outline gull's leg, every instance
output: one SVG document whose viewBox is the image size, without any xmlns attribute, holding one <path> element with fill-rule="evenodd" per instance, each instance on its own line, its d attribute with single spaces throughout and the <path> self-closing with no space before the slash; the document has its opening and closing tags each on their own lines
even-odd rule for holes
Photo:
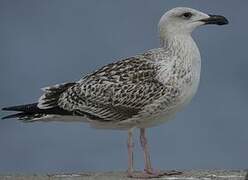
<svg viewBox="0 0 248 180">
<path fill-rule="evenodd" d="M 148 149 L 148 145 L 146 136 L 145 135 L 145 130 L 146 129 L 142 128 L 140 130 L 140 142 L 144 152 L 145 164 L 145 172 L 143 173 L 138 172 L 134 172 L 133 165 L 133 153 L 134 145 L 132 135 L 133 137 L 132 129 L 129 130 L 128 133 L 127 148 L 128 146 L 128 167 L 127 174 L 128 172 L 128 177 L 135 178 L 157 178 L 166 175 L 177 175 L 182 173 L 174 171 L 169 172 L 165 172 L 155 171 L 152 169 L 150 157 Z"/>
<path fill-rule="evenodd" d="M 145 170 L 144 168 L 145 172 L 146 172 L 150 174 L 154 173 L 153 172 L 152 166 L 151 165 L 151 161 L 150 154 L 149 152 L 147 139 L 145 135 L 145 128 L 140 128 L 140 143 L 144 153 L 145 166 Z"/>
<path fill-rule="evenodd" d="M 145 128 L 140 128 L 140 143 L 144 153 L 145 167 L 144 172 L 145 170 L 146 174 L 144 174 L 140 177 L 147 178 L 153 178 L 160 177 L 166 175 L 177 175 L 181 174 L 181 172 L 173 171 L 166 172 L 160 171 L 156 171 L 152 168 L 150 155 L 148 147 L 148 142 L 145 133 Z"/>
<path fill-rule="evenodd" d="M 128 176 L 131 177 L 133 176 L 133 151 L 134 145 L 132 136 L 133 134 L 133 133 L 131 128 L 128 132 L 128 138 L 127 142 L 128 152 L 128 168 L 127 173 L 128 171 Z"/>
</svg>

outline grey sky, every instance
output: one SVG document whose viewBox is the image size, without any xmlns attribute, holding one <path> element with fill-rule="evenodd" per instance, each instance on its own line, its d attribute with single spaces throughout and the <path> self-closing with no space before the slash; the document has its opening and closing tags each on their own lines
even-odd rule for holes
<svg viewBox="0 0 248 180">
<path fill-rule="evenodd" d="M 142 0 L 127 0 L 123 1 L 109 0 L 100 1 L 94 0 L 52 0 L 21 0 L 0 0 L 0 98 L 0 107 L 11 105 L 33 102 L 41 95 L 41 87 L 78 79 L 87 73 L 105 64 L 121 58 L 141 53 L 148 49 L 158 47 L 157 23 L 163 13 L 173 7 L 184 6 L 195 8 L 207 13 L 224 15 L 230 20 L 230 26 L 207 26 L 199 29 L 193 34 L 202 54 L 202 73 L 199 91 L 190 106 L 177 115 L 176 119 L 161 126 L 150 129 L 148 133 L 154 167 L 168 169 L 198 169 L 211 168 L 244 169 L 248 167 L 248 128 L 247 112 L 248 108 L 248 58 L 247 54 L 248 28 L 247 13 L 248 1 L 240 0 L 231 1 L 221 0 L 200 1 L 196 0 L 183 1 L 175 0 L 171 1 L 159 0 L 154 1 Z M 123 170 L 127 167 L 126 133 L 121 131 L 114 131 L 96 130 L 89 128 L 87 124 L 77 123 L 46 123 L 24 124 L 16 120 L 0 121 L 0 172 L 50 172 L 90 170 Z M 138 168 L 142 168 L 143 162 L 141 150 L 137 142 L 135 153 L 135 164 Z"/>
</svg>

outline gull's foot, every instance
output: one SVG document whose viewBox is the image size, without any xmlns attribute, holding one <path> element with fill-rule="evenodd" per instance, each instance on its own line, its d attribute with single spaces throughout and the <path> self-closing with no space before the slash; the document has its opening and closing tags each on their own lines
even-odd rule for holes
<svg viewBox="0 0 248 180">
<path fill-rule="evenodd" d="M 150 178 L 159 178 L 163 176 L 167 176 L 180 175 L 182 174 L 182 172 L 171 170 L 173 171 L 160 171 L 150 170 L 146 170 L 143 172 L 136 172 L 128 173 L 128 177 L 133 178 L 149 179 Z"/>
<path fill-rule="evenodd" d="M 182 174 L 182 172 L 173 170 L 169 171 L 163 171 L 151 169 L 144 169 L 144 170 L 147 174 L 156 175 L 159 177 L 163 176 L 167 176 L 178 175 Z"/>
<path fill-rule="evenodd" d="M 169 170 L 171 171 L 162 171 L 164 174 L 164 176 L 171 176 L 176 175 L 174 176 L 179 175 L 183 174 L 183 172 L 174 170 Z"/>
</svg>

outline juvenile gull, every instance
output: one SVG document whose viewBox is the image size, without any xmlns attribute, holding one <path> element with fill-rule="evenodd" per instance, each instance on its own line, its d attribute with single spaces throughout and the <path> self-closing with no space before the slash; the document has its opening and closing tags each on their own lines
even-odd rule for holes
<svg viewBox="0 0 248 180">
<path fill-rule="evenodd" d="M 176 113 L 188 104 L 197 91 L 200 77 L 201 59 L 198 48 L 191 36 L 192 31 L 197 27 L 206 24 L 216 24 L 221 25 L 228 24 L 228 20 L 224 16 L 209 15 L 190 8 L 180 7 L 171 10 L 165 13 L 160 20 L 158 25 L 161 43 L 161 47 L 150 50 L 142 54 L 130 57 L 107 65 L 75 82 L 60 84 L 44 88 L 44 93 L 40 98 L 37 103 L 11 107 L 3 108 L 3 110 L 12 111 L 18 111 L 20 112 L 3 118 L 17 118 L 25 122 L 48 121 L 81 121 L 90 123 L 90 125 L 96 128 L 119 129 L 128 131 L 128 177 L 159 177 L 167 173 L 156 171 L 152 168 L 145 133 L 145 129 L 165 122 L 174 117 Z M 140 128 L 140 142 L 144 152 L 145 166 L 144 173 L 138 174 L 134 173 L 133 168 L 133 149 L 132 132 L 134 128 Z"/>
</svg>

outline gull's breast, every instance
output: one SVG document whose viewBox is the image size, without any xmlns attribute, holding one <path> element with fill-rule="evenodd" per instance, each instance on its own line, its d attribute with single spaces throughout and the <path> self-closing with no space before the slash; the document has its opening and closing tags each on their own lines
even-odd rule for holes
<svg viewBox="0 0 248 180">
<path fill-rule="evenodd" d="M 200 53 L 199 55 L 198 51 L 193 55 L 195 56 L 191 56 L 185 57 L 189 59 L 183 59 L 181 65 L 178 66 L 167 71 L 163 71 L 158 78 L 165 86 L 169 86 L 177 88 L 180 93 L 172 100 L 170 104 L 164 103 L 168 100 L 168 96 L 162 97 L 158 100 L 151 106 L 149 106 L 145 109 L 147 110 L 152 107 L 161 107 L 158 109 L 153 109 L 154 113 L 152 116 L 146 118 L 143 116 L 144 119 L 140 121 L 142 122 L 139 127 L 149 127 L 158 125 L 167 121 L 174 118 L 177 112 L 182 110 L 187 104 L 189 104 L 192 99 L 196 93 L 199 85 L 200 80 L 201 62 Z M 157 106 L 154 106 L 156 102 Z M 173 94 L 170 95 L 173 97 Z"/>
<path fill-rule="evenodd" d="M 200 80 L 201 66 L 201 59 L 199 51 L 196 51 L 193 57 L 191 55 L 191 61 L 188 62 L 191 62 L 187 64 L 188 74 L 187 74 L 182 78 L 181 83 L 181 87 L 182 91 L 181 96 L 181 108 L 188 104 L 192 99 L 196 93 L 199 85 Z"/>
</svg>

